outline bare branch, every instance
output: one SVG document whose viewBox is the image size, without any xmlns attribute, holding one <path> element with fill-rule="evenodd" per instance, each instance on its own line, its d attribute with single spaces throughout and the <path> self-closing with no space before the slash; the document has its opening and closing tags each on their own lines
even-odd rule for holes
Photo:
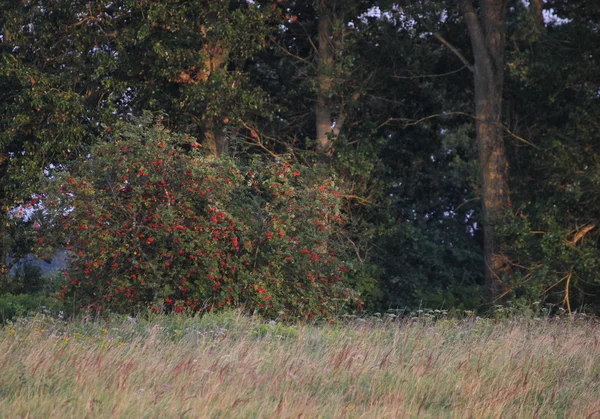
<svg viewBox="0 0 600 419">
<path fill-rule="evenodd" d="M 535 148 L 539 148 L 539 147 L 529 141 L 518 135 L 514 133 L 507 127 L 503 125 L 501 125 L 504 130 L 512 137 L 526 144 Z"/>
<path fill-rule="evenodd" d="M 299 61 L 309 64 L 311 62 L 299 56 L 294 54 L 291 52 L 286 48 L 278 43 L 274 41 L 273 44 L 283 51 L 286 54 L 298 60 Z"/>
<path fill-rule="evenodd" d="M 442 77 L 457 73 L 461 71 L 466 68 L 469 68 L 468 65 L 465 65 L 460 68 L 459 69 L 444 73 L 438 74 L 423 75 L 411 76 L 401 76 L 393 75 L 392 78 L 401 79 L 412 79 L 429 78 L 433 78 Z"/>
<path fill-rule="evenodd" d="M 262 136 L 259 131 L 243 121 L 240 121 L 241 125 L 245 128 L 252 133 L 251 136 L 243 136 L 246 144 L 256 146 L 263 150 L 276 159 L 280 160 L 282 157 L 275 153 L 264 145 L 264 140 L 263 142 Z"/>
<path fill-rule="evenodd" d="M 376 129 L 382 128 L 383 126 L 387 125 L 391 122 L 397 121 L 399 122 L 403 122 L 404 127 L 412 126 L 431 119 L 442 117 L 458 115 L 462 116 L 466 116 L 470 118 L 474 118 L 474 116 L 470 114 L 462 112 L 449 112 L 447 113 L 442 113 L 429 115 L 425 117 L 419 119 L 401 118 L 389 118 L 383 123 L 379 125 Z"/>
<path fill-rule="evenodd" d="M 566 243 L 570 246 L 575 246 L 579 241 L 583 239 L 588 232 L 592 230 L 596 227 L 596 223 L 591 223 L 583 227 L 575 233 L 572 240 Z"/>
<path fill-rule="evenodd" d="M 477 118 L 473 115 L 463 112 L 448 112 L 446 113 L 442 113 L 429 115 L 425 117 L 419 119 L 401 118 L 389 118 L 384 122 L 379 125 L 376 129 L 379 129 L 393 122 L 402 122 L 404 127 L 413 126 L 428 120 L 441 117 L 454 116 L 465 116 L 476 120 Z M 499 124 L 502 129 L 506 131 L 507 134 L 516 139 L 530 146 L 536 148 L 540 148 L 531 142 L 520 136 L 512 132 L 509 128 L 502 124 Z"/>
<path fill-rule="evenodd" d="M 438 40 L 452 51 L 463 63 L 471 72 L 474 72 L 474 68 L 472 64 L 470 63 L 469 62 L 459 50 L 451 44 L 443 37 L 439 34 L 439 33 L 435 32 L 433 34 Z"/>
</svg>

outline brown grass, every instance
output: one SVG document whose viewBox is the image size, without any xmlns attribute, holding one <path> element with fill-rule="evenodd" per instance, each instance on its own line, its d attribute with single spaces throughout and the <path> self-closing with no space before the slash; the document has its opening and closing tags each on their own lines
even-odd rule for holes
<svg viewBox="0 0 600 419">
<path fill-rule="evenodd" d="M 114 318 L 110 324 L 98 322 L 65 323 L 42 317 L 8 326 L 0 330 L 0 417 L 62 418 L 107 417 L 161 418 L 170 417 L 250 418 L 263 417 L 332 417 L 393 418 L 416 417 L 485 418 L 489 417 L 548 418 L 600 418 L 600 326 L 590 321 L 510 320 L 499 322 L 477 319 L 404 322 L 355 321 L 348 325 L 304 325 L 292 326 L 257 324 L 258 320 L 229 313 L 199 319 L 169 316 L 133 323 Z"/>
</svg>

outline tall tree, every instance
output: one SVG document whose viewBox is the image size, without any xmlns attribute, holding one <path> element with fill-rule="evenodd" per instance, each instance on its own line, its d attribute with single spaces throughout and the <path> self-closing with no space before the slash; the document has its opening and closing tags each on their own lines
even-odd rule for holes
<svg viewBox="0 0 600 419">
<path fill-rule="evenodd" d="M 507 148 L 511 165 L 511 198 L 515 209 L 509 223 L 504 224 L 500 232 L 505 235 L 509 258 L 515 267 L 510 284 L 513 297 L 534 301 L 544 301 L 561 305 L 565 310 L 585 308 L 596 312 L 600 306 L 600 279 L 598 275 L 600 268 L 600 199 L 600 124 L 600 74 L 598 70 L 600 63 L 600 5 L 590 0 L 553 0 L 544 2 L 544 8 L 553 11 L 546 14 L 543 30 L 536 30 L 539 11 L 517 3 L 515 10 L 509 9 L 508 18 L 504 119 L 509 130 L 530 143 L 517 141 Z"/>
<path fill-rule="evenodd" d="M 472 90 L 466 66 L 460 66 L 452 53 L 431 36 L 437 27 L 444 27 L 444 33 L 459 48 L 464 48 L 470 42 L 457 9 L 411 3 L 399 9 L 392 8 L 380 18 L 375 15 L 357 29 L 366 36 L 357 47 L 362 52 L 356 66 L 364 68 L 363 81 L 373 72 L 375 81 L 361 101 L 359 115 L 350 114 L 349 121 L 358 119 L 361 123 L 348 128 L 352 139 L 367 138 L 376 152 L 375 157 L 366 153 L 364 144 L 361 151 L 373 163 L 379 156 L 381 169 L 374 165 L 362 174 L 364 180 L 374 173 L 380 183 L 375 194 L 370 194 L 376 205 L 356 211 L 362 217 L 356 242 L 361 244 L 366 258 L 376 263 L 384 308 L 418 307 L 450 307 L 475 308 L 482 302 L 479 294 L 483 279 L 479 211 L 473 186 L 477 178 L 477 155 L 473 146 L 474 141 L 468 134 L 472 128 L 472 120 L 461 115 L 471 112 Z M 352 171 L 361 167 L 360 158 L 348 163 L 345 169 Z M 366 239 L 372 234 L 371 243 Z"/>
<path fill-rule="evenodd" d="M 279 77 L 278 83 L 291 84 L 279 87 L 285 89 L 284 94 L 275 98 L 281 104 L 294 101 L 288 109 L 292 110 L 302 116 L 300 124 L 302 128 L 297 130 L 291 135 L 313 138 L 317 154 L 332 156 L 333 141 L 342 133 L 347 121 L 348 108 L 355 104 L 360 96 L 360 84 L 353 77 L 352 65 L 356 52 L 349 48 L 356 35 L 356 22 L 375 2 L 371 0 L 315 0 L 311 2 L 301 1 L 279 1 L 288 18 L 284 28 L 276 39 L 276 54 L 282 52 L 277 63 L 271 56 L 269 65 Z M 298 128 L 298 117 L 278 112 L 287 125 L 294 119 L 294 126 Z M 294 95 L 303 96 L 302 100 Z M 261 75 L 266 76 L 264 70 Z M 313 118 L 306 118 L 310 114 Z M 299 146 L 305 148 L 304 144 Z"/>
<path fill-rule="evenodd" d="M 102 13 L 109 16 L 101 21 L 94 20 L 91 30 L 98 34 L 98 40 L 114 53 L 115 66 L 107 75 L 111 82 L 111 89 L 128 98 L 125 104 L 132 105 L 136 112 L 145 109 L 164 111 L 176 129 L 196 136 L 203 142 L 208 152 L 218 157 L 226 153 L 229 145 L 227 132 L 239 127 L 241 122 L 247 115 L 261 112 L 263 96 L 258 88 L 248 85 L 245 75 L 245 67 L 248 59 L 266 46 L 266 37 L 274 28 L 275 21 L 273 10 L 266 1 L 250 3 L 242 0 L 194 1 L 136 1 L 122 0 L 118 2 L 106 1 L 91 13 L 92 18 Z"/>
<path fill-rule="evenodd" d="M 99 98 L 94 94 L 99 88 L 98 80 L 94 81 L 83 75 L 102 65 L 95 57 L 90 48 L 82 47 L 80 33 L 67 33 L 79 27 L 77 12 L 85 9 L 83 2 L 54 2 L 50 3 L 2 1 L 0 5 L 0 101 L 3 107 L 0 117 L 0 274 L 8 273 L 15 258 L 9 263 L 8 254 L 12 252 L 13 237 L 9 233 L 16 220 L 9 215 L 16 206 L 30 199 L 44 173 L 52 164 L 57 165 L 72 157 L 90 139 L 90 135 L 98 128 L 97 119 L 92 116 Z"/>
<path fill-rule="evenodd" d="M 343 124 L 344 117 L 341 110 L 336 119 L 334 129 L 332 129 L 333 105 L 331 97 L 334 92 L 335 72 L 337 66 L 335 55 L 340 53 L 341 42 L 339 34 L 343 19 L 340 12 L 333 9 L 327 0 L 318 0 L 317 4 L 318 16 L 318 44 L 315 88 L 316 86 L 315 109 L 316 135 L 317 150 L 321 153 L 326 154 L 330 153 L 332 146 L 332 136 L 339 134 Z"/>
<path fill-rule="evenodd" d="M 503 127 L 501 119 L 504 75 L 504 63 L 506 31 L 506 13 L 508 0 L 480 0 L 478 13 L 471 0 L 461 0 L 460 4 L 468 29 L 471 41 L 474 63 L 470 68 L 474 74 L 476 133 L 480 166 L 484 243 L 484 271 L 486 288 L 491 299 L 496 299 L 502 292 L 502 276 L 507 273 L 509 266 L 503 253 L 503 248 L 498 236 L 495 232 L 495 226 L 501 219 L 505 212 L 511 205 L 508 181 L 508 162 L 505 149 Z"/>
<path fill-rule="evenodd" d="M 63 0 L 19 2 L 0 0 L 0 100 L 4 107 L 0 120 L 0 272 L 8 271 L 6 264 L 8 248 L 6 223 L 10 221 L 9 210 L 32 196 L 37 182 L 51 165 L 58 166 L 84 149 L 83 145 L 95 138 L 103 124 L 108 128 L 117 120 L 128 114 L 138 114 L 145 109 L 167 113 L 169 123 L 174 130 L 194 135 L 204 141 L 207 152 L 219 156 L 227 151 L 229 132 L 238 127 L 243 116 L 260 112 L 264 94 L 246 82 L 244 67 L 248 58 L 265 47 L 265 37 L 274 27 L 273 10 L 268 1 L 251 3 L 239 0 L 201 1 L 149 1 L 125 0 L 92 2 Z"/>
</svg>

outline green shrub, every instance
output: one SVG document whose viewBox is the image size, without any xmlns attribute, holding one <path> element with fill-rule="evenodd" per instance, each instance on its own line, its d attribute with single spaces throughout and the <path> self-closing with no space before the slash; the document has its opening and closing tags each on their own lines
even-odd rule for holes
<svg viewBox="0 0 600 419">
<path fill-rule="evenodd" d="M 37 294 L 44 290 L 45 284 L 45 279 L 42 273 L 42 269 L 38 266 L 30 262 L 24 262 L 17 266 L 13 273 L 9 274 L 3 282 L 2 290 L 3 292 L 15 295 L 20 294 Z"/>
<path fill-rule="evenodd" d="M 71 253 L 68 283 L 61 290 L 61 297 L 97 311 L 137 312 L 150 308 L 158 312 L 209 311 L 229 306 L 242 306 L 268 316 L 326 317 L 352 303 L 351 292 L 344 285 L 345 265 L 338 258 L 334 237 L 340 223 L 338 194 L 333 179 L 323 179 L 310 171 L 284 162 L 257 160 L 243 167 L 227 159 L 217 160 L 203 156 L 194 139 L 173 134 L 159 125 L 140 124 L 122 126 L 117 137 L 94 148 L 88 156 L 50 182 L 45 204 L 50 209 L 57 236 Z"/>
<path fill-rule="evenodd" d="M 0 297 L 0 322 L 4 323 L 15 318 L 42 312 L 53 315 L 59 315 L 62 310 L 63 306 L 57 299 L 43 295 L 19 294 L 20 295 L 5 294 Z"/>
</svg>

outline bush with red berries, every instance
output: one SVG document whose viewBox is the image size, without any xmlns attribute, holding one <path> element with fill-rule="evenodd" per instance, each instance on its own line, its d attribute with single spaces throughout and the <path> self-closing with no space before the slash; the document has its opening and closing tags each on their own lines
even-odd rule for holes
<svg viewBox="0 0 600 419">
<path fill-rule="evenodd" d="M 230 306 L 242 307 L 268 316 L 307 317 L 330 317 L 336 312 L 359 304 L 351 291 L 344 285 L 345 265 L 336 255 L 335 233 L 341 222 L 339 211 L 339 196 L 333 180 L 314 175 L 310 169 L 297 167 L 285 162 L 256 160 L 242 166 L 230 160 L 207 158 L 193 139 L 172 133 L 159 124 L 125 125 L 117 130 L 120 134 L 94 148 L 89 155 L 52 180 L 45 201 L 58 238 L 69 251 L 68 285 L 62 287 L 61 298 L 95 311 L 137 312 L 149 309 L 159 312 L 186 312 L 209 311 Z"/>
</svg>

